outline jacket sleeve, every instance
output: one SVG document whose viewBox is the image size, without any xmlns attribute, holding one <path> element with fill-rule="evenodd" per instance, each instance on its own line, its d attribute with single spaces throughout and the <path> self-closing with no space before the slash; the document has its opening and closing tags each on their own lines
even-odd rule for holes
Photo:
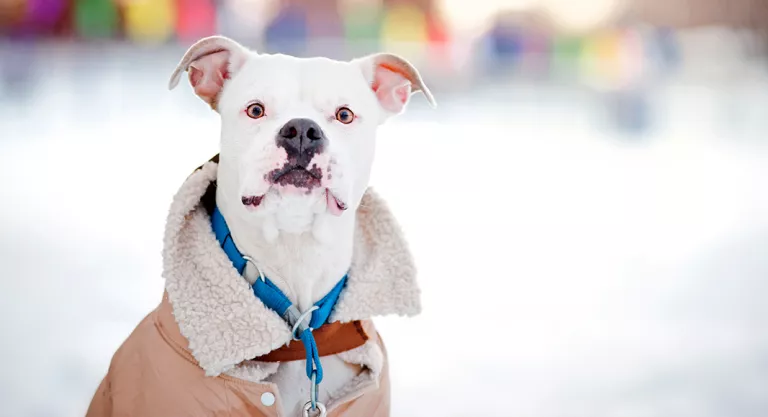
<svg viewBox="0 0 768 417">
<path fill-rule="evenodd" d="M 107 417 L 112 416 L 112 399 L 110 389 L 110 374 L 107 374 L 100 384 L 96 391 L 86 414 L 86 417 Z"/>
</svg>

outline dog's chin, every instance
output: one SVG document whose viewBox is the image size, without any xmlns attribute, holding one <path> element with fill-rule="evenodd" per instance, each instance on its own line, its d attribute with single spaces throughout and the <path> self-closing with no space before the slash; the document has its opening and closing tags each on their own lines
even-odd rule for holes
<svg viewBox="0 0 768 417">
<path fill-rule="evenodd" d="M 341 216 L 347 209 L 347 204 L 330 189 L 326 187 L 313 190 L 304 190 L 299 187 L 291 186 L 272 186 L 265 195 L 255 196 L 243 196 L 241 200 L 245 209 L 254 220 L 260 219 L 255 224 L 260 226 L 265 240 L 270 243 L 275 242 L 279 234 L 299 235 L 310 232 L 320 242 L 329 242 L 333 240 L 334 236 L 331 219 Z"/>
</svg>

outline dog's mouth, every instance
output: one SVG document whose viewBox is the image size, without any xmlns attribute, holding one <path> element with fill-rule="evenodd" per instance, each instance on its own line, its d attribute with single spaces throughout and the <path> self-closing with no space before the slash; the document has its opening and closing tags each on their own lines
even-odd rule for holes
<svg viewBox="0 0 768 417">
<path fill-rule="evenodd" d="M 308 169 L 299 165 L 286 163 L 283 167 L 274 170 L 267 174 L 267 180 L 271 183 L 278 186 L 291 186 L 309 191 L 321 185 L 322 175 L 322 170 L 315 165 Z"/>
<path fill-rule="evenodd" d="M 272 185 L 264 195 L 245 195 L 241 197 L 242 204 L 251 211 L 263 205 L 265 199 L 280 198 L 281 195 L 286 195 L 300 193 L 308 196 L 314 194 L 313 191 L 321 187 L 328 187 L 323 184 L 323 171 L 317 164 L 307 167 L 288 160 L 284 165 L 265 174 L 263 179 Z M 333 215 L 340 216 L 348 207 L 347 203 L 336 195 L 330 188 L 324 188 L 323 195 L 327 211 Z"/>
</svg>

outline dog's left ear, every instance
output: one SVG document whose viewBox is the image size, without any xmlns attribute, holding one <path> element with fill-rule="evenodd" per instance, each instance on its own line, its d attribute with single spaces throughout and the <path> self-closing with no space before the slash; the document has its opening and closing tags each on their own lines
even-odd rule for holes
<svg viewBox="0 0 768 417">
<path fill-rule="evenodd" d="M 226 80 L 230 78 L 243 66 L 249 55 L 249 51 L 234 40 L 221 36 L 212 36 L 200 40 L 189 48 L 174 71 L 169 82 L 169 89 L 175 88 L 178 83 L 183 72 L 188 70 L 190 84 L 193 86 L 195 93 L 215 110 L 217 100 Z"/>
<path fill-rule="evenodd" d="M 363 75 L 369 83 L 381 106 L 389 113 L 396 114 L 401 113 L 412 94 L 421 90 L 432 107 L 437 106 L 434 98 L 424 83 L 416 68 L 403 58 L 393 54 L 383 53 L 373 55 L 354 61 L 362 67 Z"/>
</svg>

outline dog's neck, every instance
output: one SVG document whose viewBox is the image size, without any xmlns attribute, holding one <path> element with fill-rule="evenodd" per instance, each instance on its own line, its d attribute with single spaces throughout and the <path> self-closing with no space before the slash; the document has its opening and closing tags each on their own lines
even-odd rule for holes
<svg viewBox="0 0 768 417">
<path fill-rule="evenodd" d="M 216 203 L 228 224 L 232 236 L 239 251 L 255 260 L 260 270 L 272 281 L 303 311 L 309 308 L 328 293 L 348 271 L 352 260 L 355 215 L 352 211 L 340 216 L 326 219 L 332 238 L 322 242 L 318 241 L 309 230 L 303 233 L 289 233 L 281 231 L 273 241 L 268 241 L 263 232 L 263 219 L 246 216 L 246 212 L 237 206 L 240 202 L 229 198 L 226 189 L 220 184 L 216 192 Z M 258 277 L 258 273 L 255 267 L 248 262 L 244 275 L 252 284 Z"/>
</svg>

